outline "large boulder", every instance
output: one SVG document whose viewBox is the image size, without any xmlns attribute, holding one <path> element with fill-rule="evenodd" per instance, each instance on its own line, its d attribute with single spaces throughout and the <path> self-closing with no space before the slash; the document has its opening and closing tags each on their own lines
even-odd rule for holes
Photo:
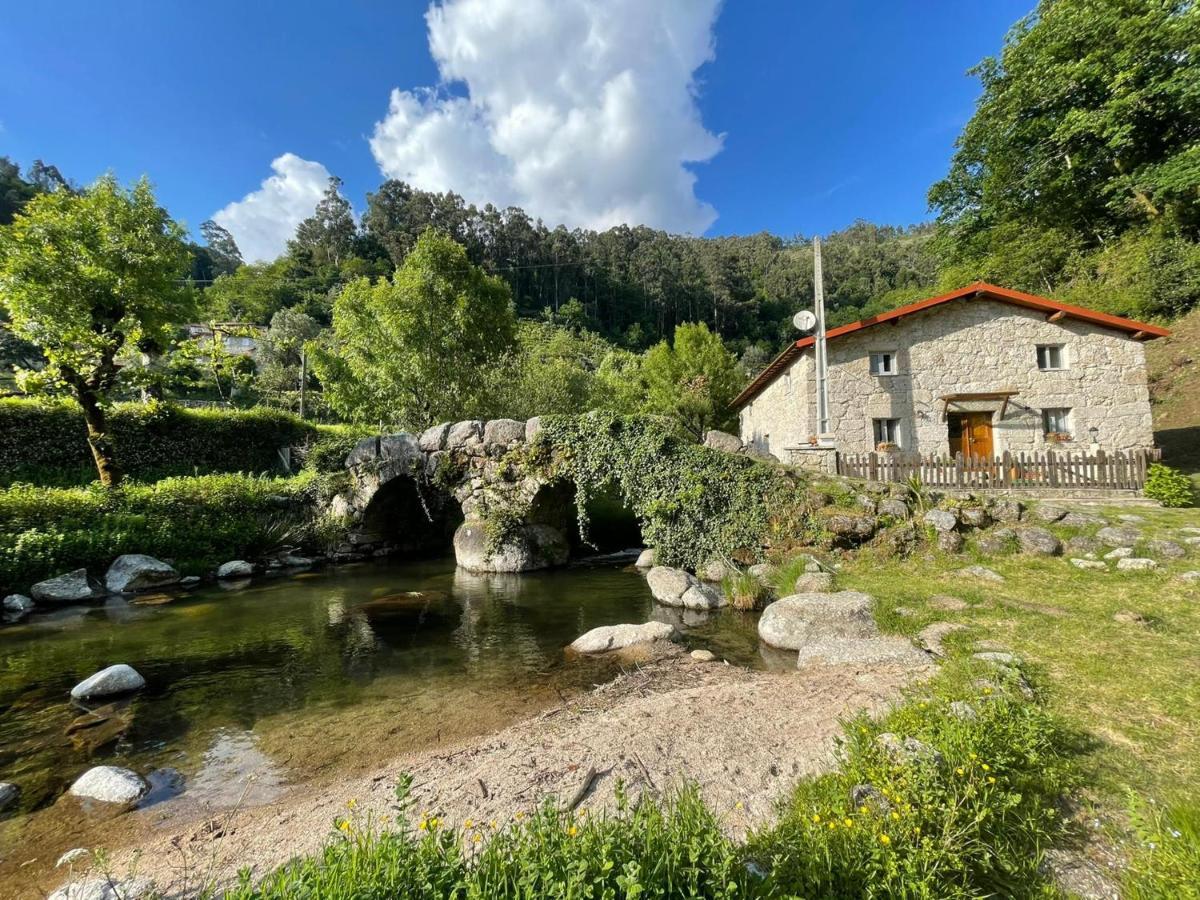
<svg viewBox="0 0 1200 900">
<path fill-rule="evenodd" d="M 450 426 L 446 434 L 444 449 L 449 450 L 461 450 L 470 445 L 479 443 L 482 439 L 483 429 L 483 422 L 478 420 L 469 420 L 456 423 Z"/>
<path fill-rule="evenodd" d="M 1033 555 L 1054 556 L 1061 554 L 1062 544 L 1056 536 L 1044 528 L 1034 527 L 1027 527 L 1017 530 L 1017 536 L 1022 552 Z"/>
<path fill-rule="evenodd" d="M 870 638 L 836 638 L 822 637 L 799 648 L 797 660 L 797 668 L 819 666 L 852 665 L 901 665 L 913 667 L 928 665 L 929 657 L 905 638 L 879 636 Z"/>
<path fill-rule="evenodd" d="M 842 511 L 836 511 L 824 515 L 823 525 L 834 537 L 839 543 L 856 543 L 867 540 L 874 534 L 876 527 L 876 521 L 874 515 L 864 514 L 855 514 Z"/>
<path fill-rule="evenodd" d="M 485 444 L 490 445 L 508 446 L 525 441 L 526 422 L 509 419 L 497 419 L 486 422 L 483 432 L 483 440 Z"/>
<path fill-rule="evenodd" d="M 440 451 L 444 449 L 447 436 L 452 423 L 446 422 L 427 428 L 418 438 L 418 446 L 421 451 L 428 453 Z"/>
<path fill-rule="evenodd" d="M 969 527 L 979 529 L 987 527 L 991 520 L 991 516 L 984 507 L 972 506 L 967 506 L 960 509 L 960 517 L 963 524 Z"/>
<path fill-rule="evenodd" d="M 1047 504 L 1038 504 L 1033 508 L 1032 513 L 1033 517 L 1045 523 L 1052 523 L 1057 522 L 1065 517 L 1069 513 L 1067 509 Z"/>
<path fill-rule="evenodd" d="M 674 626 L 662 622 L 653 621 L 642 624 L 623 624 L 597 627 L 587 632 L 572 643 L 569 648 L 577 653 L 594 654 L 623 649 L 638 644 L 660 641 L 675 640 L 678 636 Z"/>
<path fill-rule="evenodd" d="M 99 671 L 75 686 L 71 691 L 71 698 L 78 700 L 83 700 L 135 691 L 145 686 L 145 679 L 131 666 L 124 664 L 116 664 Z"/>
<path fill-rule="evenodd" d="M 1142 538 L 1141 530 L 1124 524 L 1123 526 L 1110 526 L 1100 529 L 1096 534 L 1096 538 L 1107 546 L 1115 548 L 1135 545 Z"/>
<path fill-rule="evenodd" d="M 704 435 L 703 443 L 707 447 L 729 453 L 735 454 L 741 452 L 743 448 L 743 444 L 740 438 L 728 433 L 716 430 L 708 430 Z"/>
<path fill-rule="evenodd" d="M 104 591 L 94 580 L 89 577 L 86 569 L 80 568 L 68 573 L 38 583 L 31 587 L 31 597 L 39 603 L 75 603 L 98 598 L 104 596 Z"/>
<path fill-rule="evenodd" d="M 759 619 L 758 632 L 761 640 L 771 646 L 783 649 L 796 650 L 813 641 L 826 638 L 869 638 L 878 635 L 871 611 L 872 599 L 868 594 L 850 591 L 832 593 L 811 593 L 790 595 L 768 605 Z"/>
<path fill-rule="evenodd" d="M 1017 541 L 1015 530 L 1008 528 L 998 528 L 984 533 L 976 539 L 975 544 L 979 552 L 988 555 L 999 555 L 1007 553 L 1014 549 Z"/>
<path fill-rule="evenodd" d="M 1148 552 L 1156 556 L 1167 559 L 1180 559 L 1186 557 L 1188 553 L 1187 549 L 1177 542 L 1165 539 L 1157 539 L 1146 542 L 1145 546 Z"/>
<path fill-rule="evenodd" d="M 149 788 L 148 783 L 136 773 L 128 769 L 112 766 L 98 766 L 90 769 L 77 779 L 68 791 L 76 797 L 108 803 L 132 804 L 145 795 Z"/>
<path fill-rule="evenodd" d="M 881 500 L 878 504 L 877 509 L 877 513 L 882 516 L 888 516 L 898 519 L 907 519 L 909 515 L 909 509 L 907 504 L 903 499 L 895 497 L 889 497 Z"/>
<path fill-rule="evenodd" d="M 175 568 L 155 558 L 141 554 L 125 554 L 117 558 L 110 566 L 105 577 L 106 587 L 110 593 L 133 592 L 161 587 L 177 583 L 181 576 Z"/>
<path fill-rule="evenodd" d="M 216 572 L 217 578 L 222 580 L 229 579 L 248 578 L 254 574 L 255 568 L 253 564 L 244 560 L 233 560 L 224 563 L 219 566 Z"/>
<path fill-rule="evenodd" d="M 657 601 L 665 605 L 682 607 L 695 610 L 706 610 L 724 606 L 726 601 L 720 590 L 703 582 L 695 576 L 683 570 L 662 566 L 654 566 L 647 575 L 647 582 L 653 595 Z"/>
<path fill-rule="evenodd" d="M 992 500 L 988 507 L 988 511 L 992 518 L 999 522 L 1014 523 L 1021 519 L 1024 511 L 1023 504 L 1017 499 L 1000 497 Z"/>
<path fill-rule="evenodd" d="M 655 550 L 652 548 L 646 548 L 640 552 L 634 565 L 640 569 L 651 569 L 655 564 Z"/>
<path fill-rule="evenodd" d="M 468 521 L 459 527 L 455 533 L 453 543 L 458 566 L 472 572 L 522 572 L 548 568 L 565 564 L 569 557 L 569 545 L 564 535 L 558 529 L 542 524 L 519 525 L 506 536 L 499 547 L 491 548 L 485 525 L 477 521 Z"/>
</svg>

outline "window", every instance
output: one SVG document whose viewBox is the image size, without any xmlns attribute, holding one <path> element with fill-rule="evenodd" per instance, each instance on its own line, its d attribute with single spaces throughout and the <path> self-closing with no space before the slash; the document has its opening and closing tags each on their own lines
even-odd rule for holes
<svg viewBox="0 0 1200 900">
<path fill-rule="evenodd" d="M 895 354 L 890 351 L 878 351 L 870 353 L 870 374 L 875 376 L 890 375 L 894 375 L 897 371 Z"/>
<path fill-rule="evenodd" d="M 1042 411 L 1044 433 L 1048 435 L 1054 434 L 1059 435 L 1069 435 L 1071 430 L 1070 425 L 1070 408 L 1047 408 Z"/>
<path fill-rule="evenodd" d="M 874 440 L 877 447 L 883 444 L 889 444 L 900 447 L 900 419 L 877 418 L 872 420 Z"/>
<path fill-rule="evenodd" d="M 1061 345 L 1037 345 L 1037 360 L 1039 370 L 1048 371 L 1065 369 L 1065 347 Z"/>
</svg>

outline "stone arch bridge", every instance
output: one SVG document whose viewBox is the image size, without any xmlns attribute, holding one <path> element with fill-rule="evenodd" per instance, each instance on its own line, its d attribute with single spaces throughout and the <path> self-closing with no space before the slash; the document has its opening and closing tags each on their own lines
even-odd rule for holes
<svg viewBox="0 0 1200 900">
<path fill-rule="evenodd" d="M 539 418 L 522 421 L 509 419 L 461 421 L 433 426 L 419 435 L 401 433 L 364 439 L 355 446 L 345 461 L 351 484 L 331 501 L 328 511 L 348 525 L 347 540 L 336 549 L 335 558 L 351 559 L 402 552 L 436 552 L 452 543 L 458 564 L 468 570 L 486 572 L 520 572 L 565 564 L 577 537 L 573 483 L 548 473 L 553 467 L 530 464 L 534 442 L 541 429 Z"/>
</svg>

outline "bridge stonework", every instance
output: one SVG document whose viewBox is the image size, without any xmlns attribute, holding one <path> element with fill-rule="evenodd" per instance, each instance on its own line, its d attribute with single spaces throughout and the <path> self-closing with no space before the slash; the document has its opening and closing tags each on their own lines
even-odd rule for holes
<svg viewBox="0 0 1200 900">
<path fill-rule="evenodd" d="M 571 524 L 574 519 L 573 486 L 538 471 L 545 468 L 513 464 L 541 431 L 538 418 L 525 422 L 508 419 L 437 424 L 418 435 L 402 433 L 364 439 L 349 454 L 345 464 L 351 476 L 350 488 L 333 498 L 328 511 L 348 525 L 347 542 L 336 553 L 347 560 L 417 548 L 436 549 L 454 524 L 453 545 L 458 565 L 473 571 L 496 572 L 528 571 L 566 563 L 569 553 Z"/>
</svg>

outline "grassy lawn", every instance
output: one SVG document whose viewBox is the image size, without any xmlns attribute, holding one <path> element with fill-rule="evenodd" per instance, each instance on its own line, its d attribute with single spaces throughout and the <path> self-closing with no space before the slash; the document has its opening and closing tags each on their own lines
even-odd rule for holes
<svg viewBox="0 0 1200 900">
<path fill-rule="evenodd" d="M 884 560 L 865 552 L 846 562 L 838 578 L 839 587 L 863 590 L 878 599 L 877 615 L 883 628 L 913 635 L 932 621 L 960 622 L 970 629 L 951 636 L 945 644 L 956 652 L 968 653 L 977 640 L 995 640 L 1023 656 L 1053 710 L 1087 734 L 1082 764 L 1095 800 L 1123 807 L 1127 788 L 1149 796 L 1200 796 L 1200 583 L 1180 580 L 1179 573 L 1200 568 L 1200 547 L 1183 560 L 1164 561 L 1155 572 L 1117 572 L 1113 562 L 1107 572 L 1078 570 L 1065 558 L 975 555 L 970 548 L 962 556 L 925 551 L 905 561 Z M 1138 526 L 1147 538 L 1181 539 L 1180 527 L 1200 525 L 1200 510 L 1108 509 L 1108 518 L 1131 512 L 1146 518 Z M 971 563 L 983 564 L 1004 576 L 1004 583 L 991 583 L 956 573 Z M 970 604 L 964 611 L 945 611 L 929 605 L 930 597 L 949 594 Z M 1130 611 L 1146 621 L 1120 622 L 1113 616 Z M 1080 531 L 1050 527 L 1064 539 Z"/>
</svg>

